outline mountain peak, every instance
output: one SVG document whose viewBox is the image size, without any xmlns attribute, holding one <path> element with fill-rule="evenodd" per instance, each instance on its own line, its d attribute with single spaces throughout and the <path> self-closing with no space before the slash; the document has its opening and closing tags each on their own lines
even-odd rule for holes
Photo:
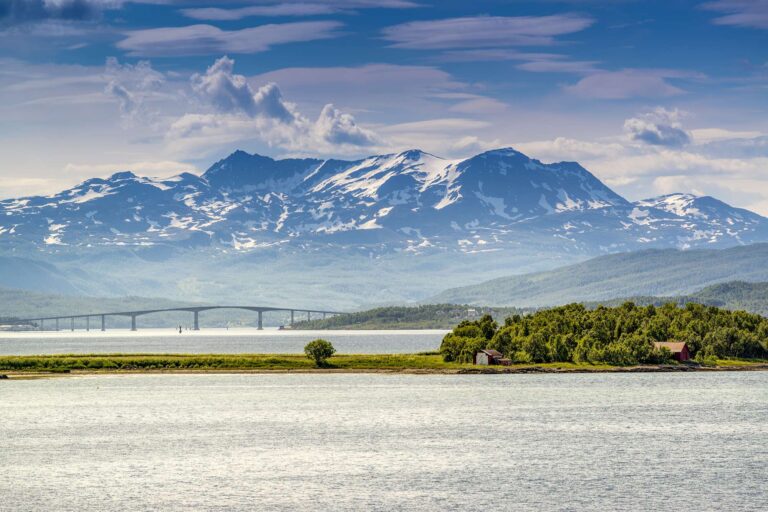
<svg viewBox="0 0 768 512">
<path fill-rule="evenodd" d="M 139 177 L 131 171 L 120 171 L 111 175 L 106 181 L 121 181 L 137 179 Z"/>
<path fill-rule="evenodd" d="M 503 148 L 499 148 L 486 151 L 478 155 L 478 157 L 489 156 L 512 157 L 523 157 L 527 159 L 531 159 L 528 156 L 518 151 L 511 147 L 505 147 Z"/>
<path fill-rule="evenodd" d="M 419 149 L 409 149 L 399 153 L 398 156 L 403 158 L 407 160 L 415 161 L 420 159 L 426 156 L 434 158 L 441 158 L 431 154 Z"/>
</svg>

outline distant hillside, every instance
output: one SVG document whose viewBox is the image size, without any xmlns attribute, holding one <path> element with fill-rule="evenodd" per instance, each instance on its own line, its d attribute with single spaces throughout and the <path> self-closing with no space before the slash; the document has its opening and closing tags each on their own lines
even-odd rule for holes
<svg viewBox="0 0 768 512">
<path fill-rule="evenodd" d="M 295 329 L 447 329 L 451 329 L 462 320 L 474 320 L 488 313 L 501 323 L 506 318 L 515 314 L 534 312 L 537 308 L 491 307 L 445 304 L 437 305 L 403 306 L 381 307 L 346 315 L 308 322 L 304 321 L 295 324 Z M 742 310 L 768 317 L 768 282 L 754 283 L 736 281 L 710 286 L 685 296 L 640 296 L 620 297 L 605 300 L 582 302 L 589 310 L 599 306 L 616 307 L 628 301 L 641 306 L 653 305 L 658 306 L 669 303 L 673 303 L 680 306 L 690 302 L 719 307 L 731 310 Z"/>
<path fill-rule="evenodd" d="M 447 304 L 410 306 L 402 306 L 379 307 L 373 309 L 325 319 L 299 322 L 294 325 L 294 329 L 451 329 L 463 319 L 475 320 L 485 314 L 490 314 L 496 318 L 501 318 L 525 311 L 517 308 L 497 308 L 466 306 Z"/>
<path fill-rule="evenodd" d="M 471 286 L 449 289 L 424 301 L 430 303 L 476 304 L 494 304 L 506 306 L 529 307 L 548 306 L 574 302 L 610 300 L 619 297 L 688 295 L 710 285 L 736 280 L 753 282 L 768 281 L 768 244 L 757 244 L 721 250 L 651 250 L 602 256 L 580 263 L 549 271 L 499 278 Z"/>
<path fill-rule="evenodd" d="M 734 281 L 710 286 L 689 295 L 673 296 L 640 296 L 626 297 L 597 301 L 584 302 L 585 307 L 592 308 L 602 305 L 609 307 L 614 307 L 628 301 L 644 306 L 652 304 L 658 306 L 668 303 L 673 303 L 681 305 L 691 302 L 733 310 L 742 310 L 768 317 L 768 282 L 752 283 L 741 281 Z"/>
</svg>

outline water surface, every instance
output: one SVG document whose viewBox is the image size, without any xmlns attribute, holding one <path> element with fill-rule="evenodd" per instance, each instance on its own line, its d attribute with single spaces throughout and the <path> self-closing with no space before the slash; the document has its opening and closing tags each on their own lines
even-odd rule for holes
<svg viewBox="0 0 768 512">
<path fill-rule="evenodd" d="M 138 375 L 71 377 L 31 381 L 0 381 L 0 510 L 41 510 L 479 510 L 764 510 L 768 492 L 768 372 L 663 374 L 417 376 L 348 374 L 218 375 Z"/>
</svg>

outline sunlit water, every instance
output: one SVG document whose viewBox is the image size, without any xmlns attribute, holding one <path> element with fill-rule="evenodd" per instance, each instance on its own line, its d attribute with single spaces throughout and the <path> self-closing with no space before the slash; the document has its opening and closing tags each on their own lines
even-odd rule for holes
<svg viewBox="0 0 768 512">
<path fill-rule="evenodd" d="M 226 375 L 141 375 L 74 377 L 27 381 L 0 380 L 0 510 L 38 510 L 542 510 L 765 510 L 768 497 L 768 372 L 745 373 L 447 376 L 338 374 Z"/>
<path fill-rule="evenodd" d="M 446 331 L 430 330 L 397 331 L 393 330 L 371 331 L 281 331 L 274 329 L 259 331 L 255 329 L 206 329 L 199 331 L 184 331 L 180 334 L 172 329 L 146 329 L 135 332 L 120 330 L 97 331 L 0 333 L 0 355 L 12 355 L 94 353 L 301 353 L 307 342 L 320 337 L 329 340 L 340 353 L 413 353 L 437 349 Z"/>
</svg>

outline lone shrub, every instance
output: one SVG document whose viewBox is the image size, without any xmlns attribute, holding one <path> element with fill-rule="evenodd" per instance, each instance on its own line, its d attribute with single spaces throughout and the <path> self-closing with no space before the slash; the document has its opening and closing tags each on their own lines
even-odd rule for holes
<svg viewBox="0 0 768 512">
<path fill-rule="evenodd" d="M 336 351 L 331 343 L 322 339 L 317 339 L 310 342 L 304 347 L 304 352 L 308 358 L 314 360 L 317 367 L 322 367 L 327 365 L 326 360 L 332 356 Z"/>
</svg>

